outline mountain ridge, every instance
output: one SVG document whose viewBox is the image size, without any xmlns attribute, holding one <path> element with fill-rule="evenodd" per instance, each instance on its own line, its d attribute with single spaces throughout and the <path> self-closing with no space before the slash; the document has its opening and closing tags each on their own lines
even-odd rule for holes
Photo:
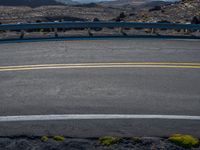
<svg viewBox="0 0 200 150">
<path fill-rule="evenodd" d="M 106 6 L 117 6 L 130 5 L 136 7 L 148 5 L 147 6 L 150 4 L 152 4 L 152 6 L 154 6 L 164 4 L 172 3 L 174 1 L 170 1 L 156 0 L 116 0 L 112 1 L 108 1 L 100 2 L 99 4 Z M 177 0 L 173 0 L 175 1 Z"/>
<path fill-rule="evenodd" d="M 55 0 L 1 0 L 0 2 L 0 6 L 23 6 L 36 7 L 48 5 L 64 5 L 64 4 Z M 70 1 L 72 0 L 67 0 Z"/>
<path fill-rule="evenodd" d="M 24 6 L 35 7 L 51 5 L 72 5 L 83 4 L 94 3 L 105 6 L 117 6 L 130 5 L 136 7 L 147 4 L 154 3 L 154 5 L 156 5 L 155 3 L 165 3 L 165 1 L 161 0 L 98 0 L 94 1 L 88 0 L 83 1 L 77 0 L 0 0 L 0 6 Z"/>
</svg>

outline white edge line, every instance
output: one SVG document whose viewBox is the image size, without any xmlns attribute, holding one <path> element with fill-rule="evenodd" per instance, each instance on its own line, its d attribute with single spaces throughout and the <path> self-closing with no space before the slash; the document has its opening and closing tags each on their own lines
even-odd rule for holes
<svg viewBox="0 0 200 150">
<path fill-rule="evenodd" d="M 51 114 L 53 115 L 31 115 L 13 116 L 0 116 L 0 122 L 12 122 L 31 121 L 44 121 L 63 120 L 94 120 L 98 119 L 102 120 L 111 119 L 159 119 L 178 120 L 199 120 L 200 122 L 200 116 L 196 116 L 180 115 L 148 115 L 142 114 L 138 115 L 130 114 L 69 114 L 55 115 Z"/>
</svg>

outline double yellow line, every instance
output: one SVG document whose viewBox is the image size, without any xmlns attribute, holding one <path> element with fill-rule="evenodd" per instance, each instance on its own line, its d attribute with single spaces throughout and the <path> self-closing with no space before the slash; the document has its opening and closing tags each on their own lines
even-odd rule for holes
<svg viewBox="0 0 200 150">
<path fill-rule="evenodd" d="M 73 69 L 92 68 L 181 68 L 200 69 L 200 63 L 196 63 L 180 62 L 129 62 L 123 63 L 124 62 L 120 63 L 86 63 L 68 64 L 49 64 L 33 65 L 29 65 L 11 66 L 4 66 L 0 67 L 0 72 L 11 71 L 19 71 L 31 70 L 35 70 L 54 69 Z"/>
</svg>

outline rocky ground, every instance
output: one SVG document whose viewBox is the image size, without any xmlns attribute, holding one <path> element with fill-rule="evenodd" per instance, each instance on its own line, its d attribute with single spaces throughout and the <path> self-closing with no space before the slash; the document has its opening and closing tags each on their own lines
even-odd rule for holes
<svg viewBox="0 0 200 150">
<path fill-rule="evenodd" d="M 124 138 L 122 139 L 117 143 L 109 145 L 103 145 L 101 144 L 99 139 L 93 138 L 95 139 L 84 139 L 70 138 L 66 138 L 62 140 L 58 140 L 51 138 L 50 138 L 46 141 L 42 141 L 40 137 L 15 137 L 11 138 L 7 137 L 8 138 L 1 137 L 0 140 L 0 150 L 186 150 L 186 148 L 181 147 L 174 144 L 169 141 L 168 139 L 164 138 L 146 137 L 134 139 L 132 138 Z M 200 150 L 200 146 L 195 148 L 191 148 L 194 150 Z"/>
<path fill-rule="evenodd" d="M 165 21 L 183 23 L 190 23 L 194 16 L 200 17 L 200 0 L 184 0 L 172 4 L 168 4 L 160 6 L 154 6 L 153 8 L 145 7 L 141 9 L 135 9 L 135 6 L 128 6 L 114 7 L 97 4 L 78 5 L 58 6 L 43 6 L 35 8 L 25 7 L 16 7 L 0 6 L 0 23 L 19 23 L 30 22 L 45 21 L 43 22 L 52 21 L 63 21 L 61 20 L 70 21 L 90 21 L 97 17 L 100 20 L 118 20 L 140 22 L 152 22 Z M 118 18 L 123 11 L 122 18 Z"/>
<path fill-rule="evenodd" d="M 142 12 L 138 12 L 136 15 L 132 15 L 127 17 L 126 18 L 127 21 L 131 21 L 148 22 L 155 22 L 164 20 L 167 21 L 177 23 L 190 23 L 193 17 L 198 16 L 196 17 L 200 17 L 200 0 L 183 0 L 183 1 L 168 5 L 160 7 L 156 7 L 152 9 L 144 10 Z"/>
<path fill-rule="evenodd" d="M 0 6 L 0 22 L 4 24 L 9 23 L 19 23 L 34 22 L 41 21 L 45 22 L 56 21 L 63 21 L 61 20 L 70 21 L 82 21 L 93 20 L 94 18 L 98 18 L 101 20 L 110 20 L 119 15 L 121 11 L 125 11 L 125 9 L 121 10 L 121 9 L 102 7 L 102 6 L 87 7 L 77 6 L 44 6 L 35 8 L 25 7 L 16 7 Z"/>
</svg>

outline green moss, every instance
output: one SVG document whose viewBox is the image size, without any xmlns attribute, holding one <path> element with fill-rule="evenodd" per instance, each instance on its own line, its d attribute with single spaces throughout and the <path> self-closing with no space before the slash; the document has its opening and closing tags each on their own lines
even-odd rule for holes
<svg viewBox="0 0 200 150">
<path fill-rule="evenodd" d="M 170 137 L 169 136 L 169 141 L 170 141 L 176 144 L 177 145 L 181 146 L 185 148 L 189 148 L 196 147 L 199 145 L 199 141 L 198 139 L 193 137 L 190 135 L 175 134 L 173 135 Z"/>
<path fill-rule="evenodd" d="M 107 136 L 99 138 L 99 141 L 101 145 L 108 146 L 118 143 L 120 140 L 120 138 L 113 137 L 109 136 Z"/>
<path fill-rule="evenodd" d="M 141 143 L 143 141 L 138 137 L 134 137 L 130 139 L 135 143 Z"/>
<path fill-rule="evenodd" d="M 47 142 L 48 141 L 48 137 L 47 136 L 43 136 L 40 138 L 42 142 Z"/>
<path fill-rule="evenodd" d="M 55 136 L 52 138 L 56 141 L 60 141 L 61 142 L 65 140 L 66 139 L 62 136 Z"/>
</svg>

